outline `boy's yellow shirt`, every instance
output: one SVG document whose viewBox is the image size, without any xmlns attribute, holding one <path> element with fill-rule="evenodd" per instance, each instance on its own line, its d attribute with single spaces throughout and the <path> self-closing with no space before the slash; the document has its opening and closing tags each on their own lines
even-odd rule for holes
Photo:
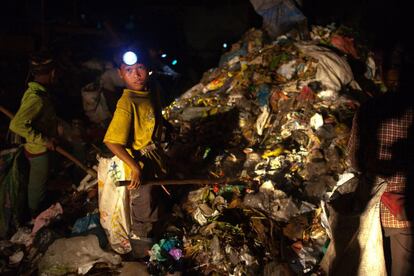
<svg viewBox="0 0 414 276">
<path fill-rule="evenodd" d="M 111 122 L 104 138 L 104 142 L 123 145 L 128 149 L 132 149 L 134 151 L 141 149 L 150 143 L 153 139 L 153 135 L 157 122 L 155 115 L 154 109 L 149 92 L 143 91 L 136 91 L 125 88 L 123 94 L 119 100 Z"/>
</svg>

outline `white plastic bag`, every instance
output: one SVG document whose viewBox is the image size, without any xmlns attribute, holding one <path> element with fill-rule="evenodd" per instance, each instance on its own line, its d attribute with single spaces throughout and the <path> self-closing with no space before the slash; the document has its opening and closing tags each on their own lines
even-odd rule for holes
<svg viewBox="0 0 414 276">
<path fill-rule="evenodd" d="M 329 223 L 328 234 L 331 238 L 331 242 L 320 264 L 320 266 L 327 275 L 374 275 L 383 276 L 387 275 L 383 250 L 383 243 L 379 207 L 379 202 L 382 194 L 386 187 L 386 182 L 378 178 L 372 178 L 361 176 L 349 180 L 338 188 L 330 202 L 325 207 L 328 211 Z M 356 203 L 362 204 L 363 208 L 355 209 Z"/>
<path fill-rule="evenodd" d="M 131 245 L 129 239 L 130 228 L 129 193 L 125 186 L 120 187 L 116 187 L 114 182 L 128 179 L 130 175 L 130 171 L 127 165 L 123 162 L 118 157 L 114 156 L 113 158 L 107 158 L 99 157 L 98 176 L 99 209 L 100 213 L 100 222 L 106 233 L 112 249 L 121 254 L 125 254 L 131 251 Z"/>
<path fill-rule="evenodd" d="M 86 236 L 81 236 L 69 238 L 64 238 L 54 241 L 40 261 L 38 266 L 39 270 L 38 274 L 42 276 L 63 275 L 72 275 L 75 273 L 83 275 L 87 273 L 96 263 L 107 263 L 109 267 L 120 265 L 122 261 L 120 256 L 116 254 L 104 251 L 100 248 L 98 238 L 94 235 L 90 235 Z"/>
<path fill-rule="evenodd" d="M 351 84 L 357 88 L 359 87 L 354 80 L 353 74 L 351 69 L 347 61 L 332 51 L 326 48 L 311 44 L 299 43 L 294 43 L 305 55 L 309 56 L 318 60 L 317 71 L 315 76 L 316 80 L 321 81 L 323 85 L 327 87 L 327 89 L 335 92 L 336 93 L 340 90 L 343 85 Z"/>
<path fill-rule="evenodd" d="M 103 122 L 111 117 L 111 113 L 110 113 L 104 96 L 101 92 L 98 86 L 94 83 L 89 83 L 81 89 L 83 108 L 85 113 L 91 122 L 98 123 L 98 124 Z"/>
<path fill-rule="evenodd" d="M 101 75 L 100 80 L 100 87 L 106 90 L 111 91 L 116 91 L 117 88 L 121 88 L 126 86 L 124 82 L 121 78 L 118 72 L 118 68 L 112 68 L 107 70 Z"/>
</svg>

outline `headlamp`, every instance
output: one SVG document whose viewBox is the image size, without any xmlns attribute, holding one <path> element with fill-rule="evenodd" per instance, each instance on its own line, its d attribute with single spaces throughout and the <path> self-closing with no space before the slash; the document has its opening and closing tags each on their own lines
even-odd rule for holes
<svg viewBox="0 0 414 276">
<path fill-rule="evenodd" d="M 128 51 L 123 54 L 122 59 L 123 63 L 124 63 L 130 66 L 136 64 L 138 60 L 138 59 L 137 55 L 133 52 L 132 51 Z"/>
</svg>

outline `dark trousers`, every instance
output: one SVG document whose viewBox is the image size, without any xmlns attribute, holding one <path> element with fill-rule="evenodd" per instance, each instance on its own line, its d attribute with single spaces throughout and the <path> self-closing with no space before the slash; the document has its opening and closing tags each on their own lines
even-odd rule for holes
<svg viewBox="0 0 414 276">
<path fill-rule="evenodd" d="M 163 215 L 166 202 L 160 186 L 147 186 L 144 184 L 137 189 L 130 191 L 130 198 L 131 226 L 132 233 L 142 238 L 152 238 L 157 235 L 157 229 L 154 229 L 154 224 L 159 221 L 160 217 Z M 165 177 L 165 166 L 163 162 L 165 158 L 161 152 L 154 150 L 143 156 L 136 161 L 140 162 L 143 165 L 142 174 L 143 181 L 158 179 Z"/>
<path fill-rule="evenodd" d="M 152 231 L 154 223 L 157 222 L 160 216 L 159 200 L 160 196 L 159 187 L 155 186 L 150 186 L 142 185 L 137 189 L 130 192 L 131 198 L 131 229 L 133 233 L 141 238 L 151 238 L 153 235 Z"/>
<path fill-rule="evenodd" d="M 49 172 L 49 155 L 46 153 L 39 156 L 33 157 L 28 158 L 30 165 L 30 171 L 28 187 L 28 205 L 30 209 L 31 214 L 34 218 L 41 210 L 41 205 L 45 199 L 46 193 L 46 183 L 48 178 Z"/>
<path fill-rule="evenodd" d="M 387 270 L 390 272 L 392 276 L 397 276 L 414 275 L 414 245 L 413 240 L 414 236 L 414 232 L 412 228 L 383 228 L 385 237 L 384 239 L 385 245 L 384 247 L 386 256 L 389 255 L 391 256 L 391 266 L 387 265 Z M 388 249 L 391 252 L 387 252 Z"/>
</svg>

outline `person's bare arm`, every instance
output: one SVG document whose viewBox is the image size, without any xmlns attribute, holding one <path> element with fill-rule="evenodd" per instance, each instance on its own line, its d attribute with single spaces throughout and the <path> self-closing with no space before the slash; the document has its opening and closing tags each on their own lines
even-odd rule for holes
<svg viewBox="0 0 414 276">
<path fill-rule="evenodd" d="M 126 150 L 124 146 L 119 144 L 110 143 L 106 142 L 105 144 L 111 151 L 113 153 L 130 167 L 131 171 L 131 182 L 129 186 L 128 185 L 128 189 L 133 189 L 138 188 L 141 183 L 141 169 L 139 165 L 131 156 Z"/>
</svg>

